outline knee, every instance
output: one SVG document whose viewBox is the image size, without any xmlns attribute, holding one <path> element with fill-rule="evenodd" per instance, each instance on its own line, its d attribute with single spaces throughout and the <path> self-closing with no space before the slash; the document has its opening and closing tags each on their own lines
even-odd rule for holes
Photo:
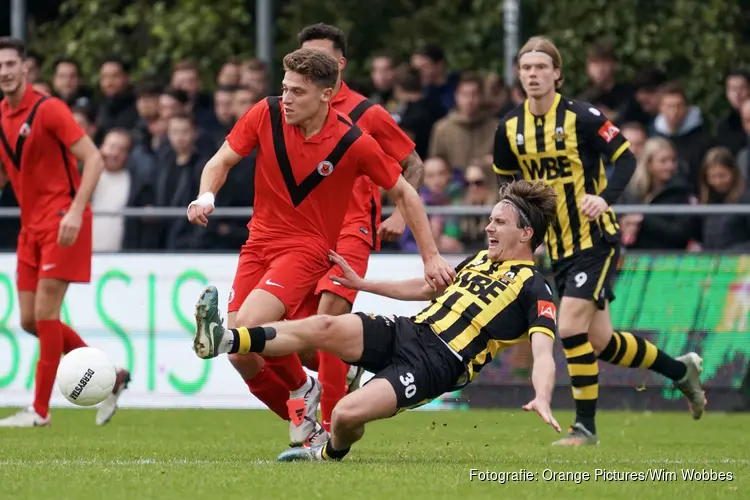
<svg viewBox="0 0 750 500">
<path fill-rule="evenodd" d="M 37 335 L 37 327 L 36 320 L 34 315 L 26 315 L 21 317 L 21 325 L 22 329 L 28 333 L 33 335 Z"/>
<path fill-rule="evenodd" d="M 346 401 L 342 400 L 339 404 L 337 404 L 332 413 L 332 426 L 348 428 L 355 427 L 364 423 L 362 412 L 354 405 L 350 404 Z"/>
<path fill-rule="evenodd" d="M 251 353 L 249 354 L 228 354 L 228 359 L 235 369 L 245 380 L 249 380 L 256 375 L 263 369 L 264 363 L 263 359 L 256 354 Z"/>
</svg>

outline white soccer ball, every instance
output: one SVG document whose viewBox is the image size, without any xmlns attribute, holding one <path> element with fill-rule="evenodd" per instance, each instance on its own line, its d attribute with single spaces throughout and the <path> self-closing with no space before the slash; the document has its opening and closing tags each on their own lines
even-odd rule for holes
<svg viewBox="0 0 750 500">
<path fill-rule="evenodd" d="M 63 357 L 59 366 L 57 376 L 58 387 L 64 396 L 69 402 L 78 406 L 92 406 L 100 403 L 105 400 L 112 391 L 116 381 L 116 371 L 114 365 L 105 353 L 98 349 L 89 347 L 84 347 L 73 350 Z"/>
</svg>

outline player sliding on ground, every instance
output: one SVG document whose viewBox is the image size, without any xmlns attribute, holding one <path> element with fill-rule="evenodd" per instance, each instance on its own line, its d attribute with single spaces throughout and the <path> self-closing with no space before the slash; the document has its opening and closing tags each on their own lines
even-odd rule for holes
<svg viewBox="0 0 750 500">
<path fill-rule="evenodd" d="M 618 128 L 590 104 L 566 99 L 555 90 L 562 84 L 562 59 L 556 46 L 544 37 L 533 37 L 520 49 L 518 58 L 519 76 L 528 99 L 508 114 L 497 129 L 494 151 L 494 169 L 501 183 L 520 178 L 543 181 L 553 187 L 558 196 L 557 217 L 547 231 L 546 244 L 560 298 L 559 331 L 568 366 L 576 409 L 576 419 L 567 436 L 554 444 L 567 446 L 598 445 L 595 422 L 598 393 L 598 360 L 625 367 L 650 369 L 672 380 L 689 401 L 693 418 L 700 419 L 705 409 L 705 396 L 700 384 L 701 358 L 694 352 L 675 359 L 657 348 L 647 340 L 627 332 L 614 332 L 608 306 L 613 299 L 615 272 L 620 250 L 620 232 L 611 206 L 626 188 L 637 162 Z M 615 167 L 611 179 L 607 179 L 602 158 Z"/>
<path fill-rule="evenodd" d="M 217 289 L 211 286 L 204 291 L 196 309 L 197 327 L 194 348 L 200 358 L 212 358 L 222 353 L 257 352 L 269 356 L 281 356 L 316 348 L 332 353 L 349 363 L 375 373 L 374 378 L 361 388 L 344 397 L 333 410 L 331 438 L 318 446 L 293 448 L 280 455 L 279 460 L 339 460 L 347 454 L 351 446 L 363 436 L 365 423 L 393 416 L 401 411 L 417 407 L 467 384 L 505 348 L 530 337 L 534 359 L 532 382 L 537 395 L 523 409 L 536 412 L 559 432 L 560 428 L 550 411 L 550 397 L 556 380 L 553 353 L 556 311 L 550 287 L 534 266 L 531 253 L 543 240 L 545 231 L 556 210 L 556 195 L 552 187 L 521 181 L 504 186 L 500 193 L 500 201 L 493 209 L 486 231 L 489 237 L 489 248 L 466 259 L 456 269 L 457 276 L 444 291 L 436 291 L 422 278 L 396 282 L 376 282 L 362 279 L 335 252 L 330 255 L 344 275 L 330 278 L 344 286 L 400 300 L 431 301 L 428 307 L 413 318 L 374 315 L 360 313 L 337 316 L 320 315 L 301 320 L 266 324 L 253 328 L 224 329 L 219 318 Z"/>
<path fill-rule="evenodd" d="M 330 105 L 339 74 L 339 65 L 335 58 L 321 50 L 300 49 L 285 56 L 281 98 L 269 97 L 255 105 L 234 126 L 225 143 L 203 169 L 199 197 L 187 208 L 190 222 L 205 226 L 214 207 L 214 196 L 225 182 L 228 170 L 257 147 L 254 215 L 249 225 L 249 238 L 241 251 L 228 306 L 230 327 L 250 327 L 283 319 L 293 320 L 301 304 L 314 293 L 319 280 L 330 272 L 328 250 L 336 247 L 355 184 L 360 176 L 366 175 L 393 199 L 416 237 L 425 265 L 425 277 L 435 289 L 449 284 L 453 278 L 453 269 L 438 253 L 419 195 L 401 174 L 402 170 L 396 160 L 386 155 L 376 141 Z M 243 378 L 255 396 L 283 419 L 288 419 L 287 400 L 295 416 L 290 422 L 290 440 L 294 445 L 325 438 L 326 432 L 316 420 L 321 393 L 320 383 L 307 375 L 295 353 L 275 360 L 271 371 L 258 355 L 240 350 L 246 359 L 241 362 Z M 229 359 L 238 365 L 237 355 Z"/>
</svg>

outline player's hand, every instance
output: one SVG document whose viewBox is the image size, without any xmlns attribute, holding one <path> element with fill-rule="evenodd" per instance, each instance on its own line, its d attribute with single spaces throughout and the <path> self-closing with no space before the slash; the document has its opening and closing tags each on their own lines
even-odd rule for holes
<svg viewBox="0 0 750 500">
<path fill-rule="evenodd" d="M 594 220 L 598 218 L 606 211 L 609 206 L 607 202 L 601 197 L 596 195 L 586 194 L 583 198 L 581 204 L 581 212 L 591 220 Z"/>
<path fill-rule="evenodd" d="M 330 249 L 329 254 L 329 259 L 342 270 L 342 276 L 332 275 L 328 276 L 330 280 L 343 286 L 350 289 L 360 290 L 364 279 L 358 275 L 349 265 L 344 258 L 343 258 L 334 251 Z"/>
<path fill-rule="evenodd" d="M 553 416 L 550 407 L 549 402 L 543 401 L 537 398 L 528 403 L 521 408 L 525 411 L 535 411 L 544 422 L 552 426 L 558 433 L 561 432 L 561 428 L 559 424 Z"/>
<path fill-rule="evenodd" d="M 208 217 L 214 210 L 214 204 L 203 201 L 199 198 L 190 203 L 187 212 L 188 219 L 191 223 L 206 227 L 208 223 Z"/>
<path fill-rule="evenodd" d="M 425 279 L 430 286 L 435 290 L 442 290 L 450 285 L 455 277 L 455 270 L 441 255 L 437 254 L 428 258 L 424 264 L 424 269 Z"/>
<path fill-rule="evenodd" d="M 59 224 L 58 237 L 58 244 L 62 247 L 68 247 L 74 244 L 80 231 L 82 224 L 82 214 L 76 210 L 70 211 L 70 210 L 65 213 Z"/>
<path fill-rule="evenodd" d="M 401 237 L 405 231 L 406 225 L 403 217 L 397 209 L 389 218 L 382 222 L 378 230 L 378 235 L 382 241 L 394 241 Z"/>
</svg>

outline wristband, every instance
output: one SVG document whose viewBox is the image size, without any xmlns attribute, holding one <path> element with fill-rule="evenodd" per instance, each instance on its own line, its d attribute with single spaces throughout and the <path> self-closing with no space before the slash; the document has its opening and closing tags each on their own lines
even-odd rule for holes
<svg viewBox="0 0 750 500">
<path fill-rule="evenodd" d="M 190 203 L 188 207 L 188 212 L 190 207 L 194 205 L 198 205 L 204 208 L 207 207 L 214 207 L 215 198 L 214 194 L 210 192 L 207 192 L 202 194 L 195 200 Z"/>
</svg>

